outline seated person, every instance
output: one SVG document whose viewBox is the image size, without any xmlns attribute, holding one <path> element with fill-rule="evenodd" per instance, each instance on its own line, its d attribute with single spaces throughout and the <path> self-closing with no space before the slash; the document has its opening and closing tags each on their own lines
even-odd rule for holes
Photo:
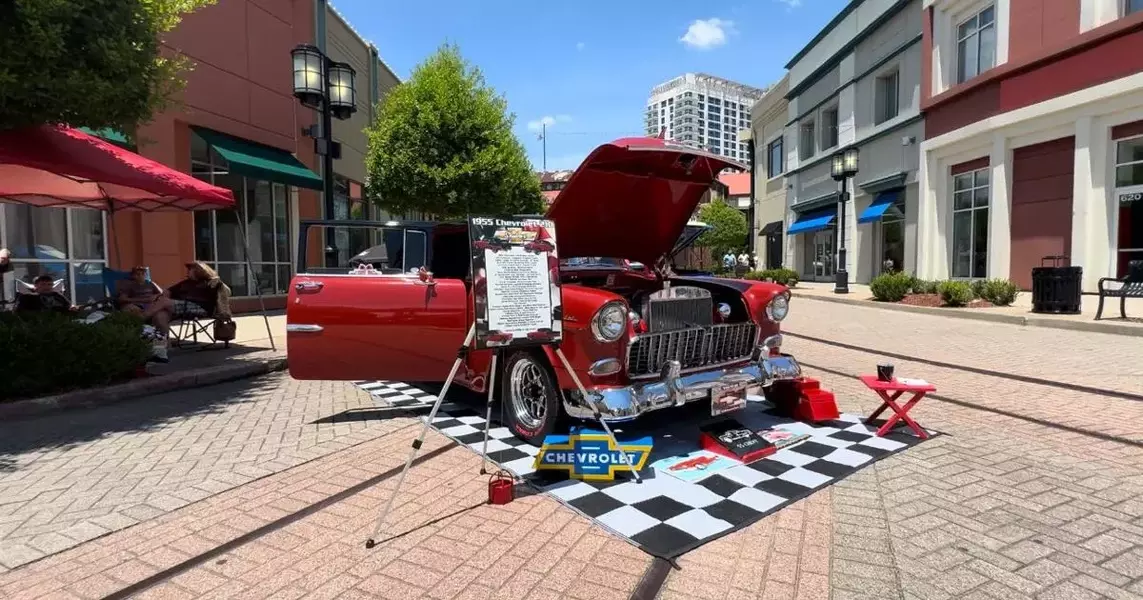
<svg viewBox="0 0 1143 600">
<path fill-rule="evenodd" d="M 117 289 L 116 304 L 120 309 L 140 316 L 154 327 L 161 335 L 166 336 L 169 332 L 169 327 L 174 311 L 174 303 L 156 283 L 147 280 L 147 267 L 138 266 L 131 270 L 131 278 L 117 283 Z"/>
<path fill-rule="evenodd" d="M 54 289 L 54 279 L 49 275 L 44 274 L 34 278 L 34 293 L 23 293 L 17 294 L 17 301 L 16 308 L 17 312 L 51 312 L 68 313 L 76 311 L 77 307 L 73 306 L 68 298 Z"/>
<path fill-rule="evenodd" d="M 207 312 L 213 312 L 205 316 L 220 318 L 231 318 L 229 303 L 230 290 L 213 269 L 204 263 L 195 261 L 186 264 L 187 277 L 169 288 L 167 293 L 175 302 L 174 313 L 180 315 L 186 315 Z"/>
<path fill-rule="evenodd" d="M 0 274 L 6 273 L 12 269 L 12 265 L 10 260 L 11 256 L 10 251 L 6 248 L 0 248 Z"/>
</svg>

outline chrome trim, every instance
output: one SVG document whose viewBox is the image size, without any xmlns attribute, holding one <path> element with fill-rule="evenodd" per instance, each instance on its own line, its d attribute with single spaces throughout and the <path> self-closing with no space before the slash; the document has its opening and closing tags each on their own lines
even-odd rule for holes
<svg viewBox="0 0 1143 600">
<path fill-rule="evenodd" d="M 614 374 L 619 372 L 623 368 L 616 358 L 606 358 L 594 362 L 588 369 L 588 374 L 594 377 Z"/>
<path fill-rule="evenodd" d="M 704 327 L 654 333 L 656 332 L 645 333 L 629 337 L 623 361 L 624 368 L 628 370 L 628 377 L 633 381 L 645 380 L 661 376 L 657 373 L 630 374 L 630 364 L 632 349 L 637 341 L 659 336 L 677 335 L 689 331 L 696 331 L 701 329 L 703 334 L 702 342 L 705 354 L 709 355 L 706 336 L 713 330 L 741 326 L 754 326 L 754 338 L 752 346 L 757 346 L 762 330 L 753 320 L 741 323 L 718 324 Z M 680 371 L 685 374 L 710 369 L 739 364 L 751 360 L 753 349 L 739 357 L 716 363 L 710 363 L 684 368 Z"/>
<path fill-rule="evenodd" d="M 286 324 L 286 333 L 294 332 L 297 333 L 320 332 L 324 329 L 321 325 L 311 324 Z"/>
<path fill-rule="evenodd" d="M 595 387 L 587 390 L 593 396 L 594 404 L 600 408 L 604 419 L 610 422 L 619 422 L 632 420 L 648 412 L 696 401 L 709 400 L 712 391 L 730 388 L 765 387 L 777 380 L 795 379 L 801 375 L 800 367 L 793 357 L 784 355 L 775 357 L 763 357 L 744 366 L 719 369 L 708 369 L 701 372 L 686 375 L 676 372 L 672 364 L 665 365 L 660 380 L 648 383 L 636 383 L 623 387 Z M 578 391 L 564 391 L 563 405 L 566 413 L 574 419 L 594 419 L 594 411 Z"/>
<path fill-rule="evenodd" d="M 782 334 L 776 334 L 768 337 L 764 340 L 761 345 L 768 349 L 777 348 L 781 348 L 784 340 Z"/>
</svg>

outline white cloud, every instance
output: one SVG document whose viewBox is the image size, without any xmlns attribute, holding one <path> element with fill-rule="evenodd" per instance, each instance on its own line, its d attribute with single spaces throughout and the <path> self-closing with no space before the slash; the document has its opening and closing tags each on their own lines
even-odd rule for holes
<svg viewBox="0 0 1143 600">
<path fill-rule="evenodd" d="M 787 6 L 788 9 L 796 8 L 801 6 L 803 0 L 775 0 L 778 2 Z"/>
<path fill-rule="evenodd" d="M 723 45 L 727 42 L 729 35 L 734 32 L 734 25 L 732 21 L 716 18 L 694 20 L 679 41 L 692 48 L 703 50 L 710 49 Z"/>
<path fill-rule="evenodd" d="M 549 114 L 538 119 L 527 122 L 527 128 L 533 132 L 540 132 L 544 127 L 551 128 L 558 123 L 564 123 L 572 121 L 569 115 L 561 115 L 550 116 Z"/>
<path fill-rule="evenodd" d="M 576 45 L 576 50 L 578 51 L 582 51 L 586 46 L 587 45 L 583 42 L 578 42 Z"/>
</svg>

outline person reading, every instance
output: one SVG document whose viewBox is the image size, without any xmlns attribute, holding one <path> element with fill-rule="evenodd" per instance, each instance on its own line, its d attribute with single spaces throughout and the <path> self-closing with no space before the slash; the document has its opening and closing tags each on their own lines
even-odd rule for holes
<svg viewBox="0 0 1143 600">
<path fill-rule="evenodd" d="M 44 274 L 36 277 L 33 283 L 34 287 L 34 293 L 21 293 L 17 295 L 16 311 L 24 313 L 33 312 L 47 312 L 70 313 L 77 310 L 66 296 L 54 289 L 54 279 L 49 275 Z"/>
</svg>

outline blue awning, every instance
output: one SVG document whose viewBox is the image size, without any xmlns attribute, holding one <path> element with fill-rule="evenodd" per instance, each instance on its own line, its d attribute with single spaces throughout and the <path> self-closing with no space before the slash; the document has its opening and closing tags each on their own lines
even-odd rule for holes
<svg viewBox="0 0 1143 600">
<path fill-rule="evenodd" d="M 787 235 L 812 232 L 824 229 L 830 225 L 836 217 L 837 211 L 836 207 L 829 207 L 831 208 L 801 214 L 793 224 L 787 229 Z"/>
<path fill-rule="evenodd" d="M 898 200 L 900 194 L 900 190 L 894 190 L 880 193 L 876 196 L 873 201 L 859 216 L 858 223 L 867 223 L 876 221 L 882 218 L 889 208 L 893 206 Z"/>
</svg>

